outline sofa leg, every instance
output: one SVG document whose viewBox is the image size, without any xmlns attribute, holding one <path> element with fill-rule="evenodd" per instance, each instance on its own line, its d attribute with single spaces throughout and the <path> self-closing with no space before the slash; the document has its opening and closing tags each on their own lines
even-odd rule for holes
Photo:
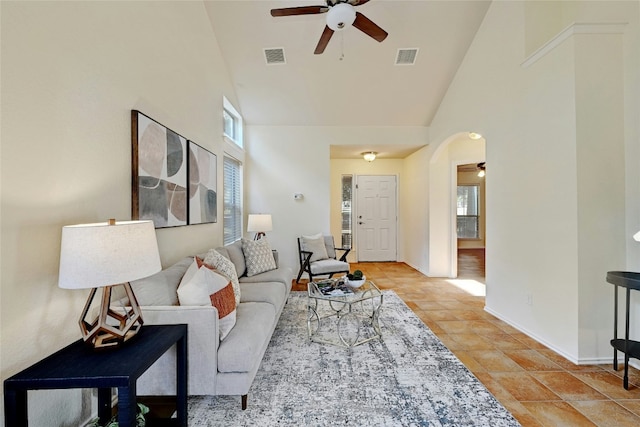
<svg viewBox="0 0 640 427">
<path fill-rule="evenodd" d="M 247 408 L 247 404 L 248 394 L 247 396 L 246 394 L 241 396 L 241 402 L 242 410 L 246 410 Z"/>
</svg>

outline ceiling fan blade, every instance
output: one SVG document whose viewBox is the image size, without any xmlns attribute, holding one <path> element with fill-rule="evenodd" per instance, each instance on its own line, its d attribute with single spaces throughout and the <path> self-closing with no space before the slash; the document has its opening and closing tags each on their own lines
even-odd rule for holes
<svg viewBox="0 0 640 427">
<path fill-rule="evenodd" d="M 349 3 L 353 6 L 359 6 L 368 2 L 370 0 L 350 0 Z"/>
<path fill-rule="evenodd" d="M 316 14 L 324 13 L 328 11 L 330 7 L 324 6 L 303 6 L 299 7 L 291 7 L 287 8 L 271 9 L 271 16 L 276 17 L 297 15 Z"/>
<path fill-rule="evenodd" d="M 321 54 L 323 53 L 331 38 L 334 33 L 332 29 L 327 26 L 325 26 L 325 28 L 318 43 L 314 52 L 314 54 Z"/>
<path fill-rule="evenodd" d="M 356 12 L 356 17 L 353 26 L 371 37 L 377 41 L 382 42 L 389 34 L 381 28 L 372 21 L 365 16 L 359 12 Z"/>
</svg>

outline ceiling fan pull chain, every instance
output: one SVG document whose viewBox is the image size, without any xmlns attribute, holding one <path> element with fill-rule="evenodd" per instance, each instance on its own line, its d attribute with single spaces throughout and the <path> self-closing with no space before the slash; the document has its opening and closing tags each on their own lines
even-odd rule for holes
<svg viewBox="0 0 640 427">
<path fill-rule="evenodd" d="M 344 32 L 340 32 L 341 40 L 341 55 L 339 59 L 341 62 L 344 58 Z"/>
</svg>

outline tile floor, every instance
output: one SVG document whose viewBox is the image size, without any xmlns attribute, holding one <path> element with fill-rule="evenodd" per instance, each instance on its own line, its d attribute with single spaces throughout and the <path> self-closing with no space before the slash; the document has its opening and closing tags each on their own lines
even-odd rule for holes
<svg viewBox="0 0 640 427">
<path fill-rule="evenodd" d="M 352 263 L 352 269 L 360 269 L 381 288 L 394 290 L 407 304 L 518 420 L 525 427 L 604 426 L 609 427 L 640 426 L 640 371 L 630 368 L 630 390 L 625 390 L 622 385 L 622 370 L 615 372 L 610 365 L 575 365 L 553 351 L 484 311 L 484 296 L 476 296 L 444 279 L 427 277 L 403 263 Z M 484 284 L 484 265 L 472 255 L 468 258 L 462 257 L 459 262 L 461 284 Z M 294 290 L 306 290 L 306 284 L 302 279 L 299 285 L 294 284 Z"/>
</svg>

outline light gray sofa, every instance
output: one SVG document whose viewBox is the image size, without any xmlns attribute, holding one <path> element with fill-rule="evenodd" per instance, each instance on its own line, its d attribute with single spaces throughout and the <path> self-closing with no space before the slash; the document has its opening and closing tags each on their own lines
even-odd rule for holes
<svg viewBox="0 0 640 427">
<path fill-rule="evenodd" d="M 184 323 L 188 325 L 188 395 L 242 395 L 242 409 L 246 409 L 249 390 L 291 290 L 293 273 L 290 268 L 282 267 L 249 277 L 245 276 L 246 266 L 241 241 L 215 249 L 234 263 L 239 278 L 241 293 L 241 298 L 236 315 L 236 324 L 223 341 L 219 341 L 218 312 L 214 306 L 178 306 L 177 288 L 184 273 L 193 261 L 193 257 L 188 257 L 150 277 L 132 282 L 132 288 L 141 307 L 144 324 L 177 324 Z M 137 385 L 137 395 L 175 395 L 175 350 L 167 353 L 139 378 Z M 277 263 L 277 253 L 273 252 Z"/>
</svg>

